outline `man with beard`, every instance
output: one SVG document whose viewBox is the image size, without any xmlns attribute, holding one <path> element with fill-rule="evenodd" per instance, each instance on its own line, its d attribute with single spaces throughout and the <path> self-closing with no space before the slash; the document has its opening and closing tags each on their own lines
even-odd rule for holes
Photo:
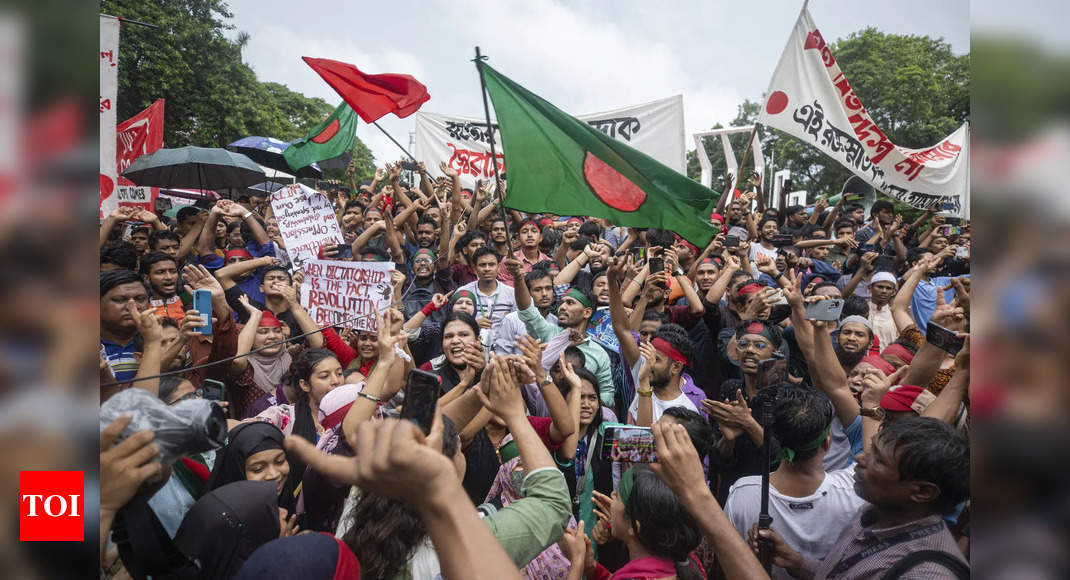
<svg viewBox="0 0 1070 580">
<path fill-rule="evenodd" d="M 450 268 L 452 280 L 455 286 L 461 286 L 474 282 L 477 278 L 475 271 L 474 256 L 476 251 L 486 246 L 486 236 L 479 230 L 468 232 L 465 223 L 461 220 L 453 229 L 451 238 L 449 228 L 442 228 L 440 238 L 440 248 L 439 255 L 446 255 L 446 262 Z M 456 252 L 459 247 L 460 258 L 458 262 Z"/>
<path fill-rule="evenodd" d="M 864 317 L 856 315 L 850 315 L 841 320 L 836 335 L 836 341 L 834 345 L 836 355 L 845 373 L 849 373 L 861 360 L 868 352 L 873 340 L 873 332 L 869 321 Z"/>
<path fill-rule="evenodd" d="M 550 258 L 542 253 L 539 248 L 542 238 L 541 230 L 536 222 L 532 220 L 528 220 L 521 223 L 518 232 L 519 250 L 515 251 L 513 257 L 521 262 L 523 274 L 531 271 L 536 263 Z M 513 276 L 506 267 L 503 261 L 498 274 L 498 279 L 508 286 L 513 286 L 514 282 Z M 497 249 L 498 242 L 492 239 L 495 245 L 495 250 L 500 256 L 504 255 Z"/>
<path fill-rule="evenodd" d="M 757 538 L 767 538 L 774 542 L 774 562 L 796 577 L 815 578 L 946 578 L 953 567 L 958 568 L 957 575 L 969 577 L 968 564 L 942 516 L 952 513 L 969 495 L 969 440 L 959 431 L 937 419 L 917 417 L 887 422 L 857 458 L 854 476 L 854 491 L 868 503 L 842 531 L 834 545 L 821 560 L 802 555 L 776 532 L 776 523 L 768 530 L 751 529 L 751 544 L 757 550 Z M 942 552 L 945 562 L 938 564 L 936 558 L 915 555 L 930 551 Z M 895 565 L 913 560 L 911 567 Z"/>
<path fill-rule="evenodd" d="M 750 229 L 751 237 L 757 239 L 759 243 L 751 243 L 749 259 L 751 264 L 752 276 L 758 278 L 760 274 L 757 268 L 757 256 L 760 254 L 765 255 L 775 262 L 778 256 L 778 250 L 773 244 L 774 237 L 778 234 L 779 230 L 776 219 L 771 217 L 763 217 L 758 222 L 757 227 Z"/>
<path fill-rule="evenodd" d="M 579 348 L 585 357 L 585 367 L 597 377 L 599 396 L 604 405 L 614 406 L 615 385 L 613 381 L 609 356 L 605 349 L 593 341 L 586 331 L 588 323 L 595 309 L 595 299 L 590 293 L 582 289 L 573 287 L 563 297 L 558 308 L 556 324 L 546 321 L 534 303 L 524 278 L 516 274 L 515 279 L 516 305 L 520 319 L 525 325 L 529 334 L 545 343 L 562 332 L 569 332 L 571 344 Z M 506 259 L 510 261 L 509 267 L 518 273 L 521 267 L 517 259 Z"/>
<path fill-rule="evenodd" d="M 141 258 L 139 267 L 140 273 L 151 290 L 150 304 L 154 315 L 160 318 L 169 318 L 180 324 L 187 306 L 183 304 L 183 299 L 178 295 L 179 281 L 178 265 L 174 258 L 161 252 L 152 252 Z"/>
<path fill-rule="evenodd" d="M 447 294 L 454 288 L 449 268 L 439 267 L 438 258 L 432 250 L 423 246 L 412 255 L 412 279 L 402 296 L 403 312 L 406 319 L 410 318 L 427 304 L 435 294 Z M 445 313 L 441 311 L 436 311 L 427 317 L 436 322 L 441 322 L 445 317 Z"/>
<path fill-rule="evenodd" d="M 550 324 L 557 324 L 558 320 L 556 315 L 551 311 L 554 300 L 553 279 L 547 270 L 536 268 L 523 275 L 532 303 L 536 308 L 541 316 Z M 522 354 L 515 346 L 516 337 L 527 333 L 526 326 L 520 319 L 518 311 L 507 314 L 503 320 L 495 341 L 492 345 L 493 351 L 500 356 L 512 354 Z M 505 266 L 514 268 L 517 276 L 520 276 L 519 260 L 507 258 Z"/>
<path fill-rule="evenodd" d="M 719 439 L 715 447 L 716 452 L 711 456 L 711 473 L 716 463 L 716 471 L 722 474 L 720 486 L 716 495 L 723 502 L 731 485 L 742 476 L 761 474 L 764 469 L 764 456 L 761 452 L 763 430 L 752 410 L 757 408 L 757 400 L 762 387 L 759 383 L 759 361 L 772 358 L 782 344 L 782 335 L 780 329 L 764 320 L 750 319 L 742 322 L 735 330 L 734 338 L 728 345 L 730 359 L 737 360 L 744 379 L 729 379 L 722 382 L 719 400 L 707 399 L 702 401 L 703 408 L 716 423 Z M 763 383 L 769 383 L 769 377 L 761 377 Z"/>
<path fill-rule="evenodd" d="M 438 227 L 436 221 L 426 214 L 418 220 L 415 234 L 416 244 L 418 248 L 423 249 L 433 250 Z"/>
<path fill-rule="evenodd" d="M 635 396 L 628 409 L 628 423 L 643 426 L 649 426 L 658 421 L 665 410 L 671 407 L 683 407 L 698 413 L 699 408 L 684 391 L 684 370 L 695 355 L 685 331 L 677 325 L 665 325 L 660 327 L 651 342 L 640 345 L 640 351 L 644 351 L 640 365 L 651 365 L 649 371 L 649 390 L 643 390 L 640 380 Z M 698 390 L 698 399 L 702 401 L 702 393 Z M 638 374 L 642 375 L 645 371 L 639 370 Z M 653 360 L 648 359 L 653 354 Z M 692 384 L 692 389 L 697 390 Z"/>
<path fill-rule="evenodd" d="M 494 216 L 489 222 L 489 232 L 490 244 L 500 258 L 504 258 L 508 256 L 509 250 L 508 237 L 509 233 L 506 221 L 499 216 Z"/>
<path fill-rule="evenodd" d="M 884 271 L 873 273 L 869 283 L 870 293 L 869 315 L 868 319 L 874 332 L 882 346 L 891 345 L 897 338 L 899 334 L 892 315 L 890 304 L 896 293 L 898 282 L 894 274 Z"/>
</svg>

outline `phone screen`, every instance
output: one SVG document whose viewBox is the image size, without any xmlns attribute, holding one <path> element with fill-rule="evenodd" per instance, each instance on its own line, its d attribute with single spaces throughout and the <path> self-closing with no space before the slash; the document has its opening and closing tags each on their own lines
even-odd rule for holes
<svg viewBox="0 0 1070 580">
<path fill-rule="evenodd" d="M 957 354 L 963 347 L 965 339 L 956 335 L 956 333 L 940 325 L 930 321 L 927 326 L 926 333 L 926 341 L 953 355 Z"/>
<path fill-rule="evenodd" d="M 724 241 L 725 247 L 738 247 L 740 244 L 740 237 L 733 235 L 726 235 Z"/>
<path fill-rule="evenodd" d="M 211 322 L 212 312 L 212 298 L 211 291 L 203 289 L 199 289 L 193 291 L 193 307 L 205 321 L 205 325 L 197 328 L 196 332 L 204 335 L 208 335 L 212 334 L 212 326 Z"/>
<path fill-rule="evenodd" d="M 791 235 L 783 235 L 779 234 L 774 237 L 772 241 L 772 245 L 777 248 L 792 246 L 794 242 Z"/>
<path fill-rule="evenodd" d="M 602 459 L 608 461 L 617 461 L 633 463 L 648 463 L 656 461 L 655 445 L 651 427 L 625 426 L 606 427 L 601 454 Z"/>
<path fill-rule="evenodd" d="M 406 386 L 404 402 L 402 407 L 401 418 L 410 420 L 421 428 L 425 434 L 430 432 L 441 387 L 441 377 L 432 373 L 414 369 L 409 372 Z"/>
</svg>

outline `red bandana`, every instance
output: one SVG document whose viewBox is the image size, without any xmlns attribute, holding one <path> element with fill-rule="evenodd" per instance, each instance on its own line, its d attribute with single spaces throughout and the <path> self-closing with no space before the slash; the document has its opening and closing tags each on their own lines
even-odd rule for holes
<svg viewBox="0 0 1070 580">
<path fill-rule="evenodd" d="M 659 337 L 654 339 L 650 342 L 657 350 L 667 355 L 672 361 L 687 365 L 687 359 L 666 340 Z"/>
</svg>

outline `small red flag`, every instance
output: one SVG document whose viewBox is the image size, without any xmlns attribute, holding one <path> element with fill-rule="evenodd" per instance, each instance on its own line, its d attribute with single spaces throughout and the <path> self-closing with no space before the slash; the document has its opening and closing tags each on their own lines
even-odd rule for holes
<svg viewBox="0 0 1070 580">
<path fill-rule="evenodd" d="M 371 75 L 363 73 L 352 64 L 326 59 L 302 57 L 304 61 L 324 79 L 358 114 L 365 123 L 372 123 L 388 113 L 393 113 L 400 118 L 406 117 L 419 109 L 430 97 L 425 86 L 410 75 L 398 74 L 383 74 Z"/>
</svg>

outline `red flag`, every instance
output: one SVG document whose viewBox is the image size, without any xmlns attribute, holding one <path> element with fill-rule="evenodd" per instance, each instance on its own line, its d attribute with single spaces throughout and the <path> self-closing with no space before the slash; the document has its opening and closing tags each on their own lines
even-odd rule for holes
<svg viewBox="0 0 1070 580">
<path fill-rule="evenodd" d="M 391 112 L 402 119 L 420 108 L 430 97 L 425 86 L 410 75 L 398 74 L 383 74 L 371 75 L 363 73 L 353 65 L 332 60 L 306 57 L 301 58 L 318 73 L 359 115 L 364 122 L 371 123 Z"/>
<path fill-rule="evenodd" d="M 133 206 L 153 211 L 159 188 L 141 187 L 137 186 L 120 174 L 136 159 L 142 155 L 155 152 L 163 146 L 164 115 L 165 99 L 159 98 L 149 107 L 117 126 L 116 136 L 117 140 L 117 165 L 119 204 Z"/>
</svg>

